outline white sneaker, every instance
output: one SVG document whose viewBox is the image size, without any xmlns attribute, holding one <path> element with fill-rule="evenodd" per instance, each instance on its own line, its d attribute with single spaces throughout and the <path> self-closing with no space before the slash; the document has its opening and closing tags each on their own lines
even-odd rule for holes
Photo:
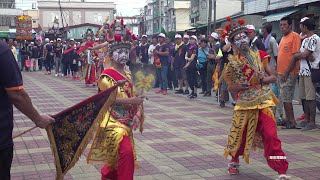
<svg viewBox="0 0 320 180">
<path fill-rule="evenodd" d="M 284 174 L 283 174 L 279 175 L 279 177 L 275 180 L 289 180 L 291 177 Z"/>
<path fill-rule="evenodd" d="M 55 74 L 55 77 L 59 76 L 57 75 L 59 74 Z"/>
</svg>

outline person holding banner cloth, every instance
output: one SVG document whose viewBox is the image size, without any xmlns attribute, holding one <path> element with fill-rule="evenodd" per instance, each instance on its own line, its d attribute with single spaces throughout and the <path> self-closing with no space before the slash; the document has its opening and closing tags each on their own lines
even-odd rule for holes
<svg viewBox="0 0 320 180">
<path fill-rule="evenodd" d="M 239 174 L 239 156 L 243 156 L 244 162 L 249 163 L 250 150 L 258 148 L 264 149 L 264 155 L 269 166 L 279 174 L 279 180 L 286 180 L 290 177 L 286 175 L 288 168 L 288 162 L 282 149 L 279 137 L 278 139 L 276 121 L 271 108 L 275 106 L 279 102 L 271 89 L 270 84 L 276 82 L 276 76 L 274 70 L 269 66 L 270 57 L 266 52 L 251 49 L 249 44 L 248 29 L 244 25 L 244 20 L 238 20 L 238 23 L 232 22 L 230 17 L 226 18 L 229 21 L 226 27 L 228 38 L 234 51 L 234 55 L 229 55 L 229 62 L 224 73 L 224 77 L 230 91 L 236 95 L 236 105 L 234 109 L 234 113 L 232 123 L 228 137 L 227 145 L 224 151 L 224 157 L 232 156 L 228 167 L 229 174 Z"/>
<path fill-rule="evenodd" d="M 0 149 L 0 180 L 10 180 L 10 173 L 11 165 L 13 157 L 13 143 L 12 139 L 13 125 L 13 105 L 21 112 L 29 118 L 35 123 L 37 127 L 45 128 L 55 120 L 47 115 L 40 115 L 37 110 L 33 106 L 29 96 L 25 90 L 24 91 L 22 76 L 20 70 L 13 54 L 10 49 L 5 42 L 0 42 L 0 77 L 1 75 L 0 84 Z"/>
<path fill-rule="evenodd" d="M 125 70 L 126 64 L 129 60 L 129 54 L 131 46 L 130 41 L 136 37 L 136 36 L 126 31 L 126 27 L 124 24 L 123 20 L 119 21 L 115 20 L 113 24 L 110 27 L 113 38 L 108 43 L 108 50 L 109 56 L 112 61 L 112 67 L 105 69 L 98 80 L 98 87 L 100 91 L 110 88 L 115 86 L 118 81 L 126 81 L 124 84 L 117 87 L 117 96 L 114 104 L 110 107 L 109 111 L 105 114 L 104 119 L 99 128 L 94 139 L 89 153 L 87 159 L 88 163 L 100 162 L 105 164 L 101 171 L 102 175 L 101 179 L 104 180 L 108 179 L 129 180 L 133 180 L 134 168 L 137 162 L 134 147 L 133 133 L 132 131 L 139 127 L 141 133 L 143 130 L 143 120 L 144 122 L 143 105 L 144 97 L 142 94 L 136 96 L 133 85 L 133 81 L 130 72 Z M 91 49 L 96 49 L 96 47 L 92 47 Z"/>
</svg>

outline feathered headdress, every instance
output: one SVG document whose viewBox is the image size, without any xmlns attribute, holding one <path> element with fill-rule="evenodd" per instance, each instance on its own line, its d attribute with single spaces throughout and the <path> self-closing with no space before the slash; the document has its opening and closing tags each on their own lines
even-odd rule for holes
<svg viewBox="0 0 320 180">
<path fill-rule="evenodd" d="M 113 24 L 110 25 L 109 31 L 109 35 L 107 38 L 107 39 L 109 43 L 108 49 L 111 54 L 114 50 L 121 48 L 125 48 L 130 49 L 131 47 L 131 40 L 136 40 L 137 38 L 131 31 L 129 28 L 128 30 L 126 26 L 124 23 L 123 17 L 120 21 L 115 19 L 113 23 Z"/>
<path fill-rule="evenodd" d="M 228 38 L 229 42 L 235 35 L 240 33 L 243 32 L 247 33 L 248 31 L 247 27 L 243 24 L 245 24 L 245 20 L 244 19 L 240 19 L 236 22 L 233 22 L 230 16 L 228 17 L 227 18 L 228 23 L 225 27 L 225 30 L 228 32 L 224 35 L 228 36 Z"/>
</svg>

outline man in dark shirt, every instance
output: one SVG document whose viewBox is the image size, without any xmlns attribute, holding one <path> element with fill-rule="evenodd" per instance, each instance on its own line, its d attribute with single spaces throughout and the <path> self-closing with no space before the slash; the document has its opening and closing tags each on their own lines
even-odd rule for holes
<svg viewBox="0 0 320 180">
<path fill-rule="evenodd" d="M 38 61 L 40 53 L 40 52 L 37 46 L 35 46 L 34 42 L 31 42 L 30 45 L 30 51 L 31 57 L 30 55 L 31 60 L 30 71 L 37 71 L 39 70 Z M 35 63 L 35 68 L 34 66 Z"/>
<path fill-rule="evenodd" d="M 10 180 L 10 172 L 13 155 L 13 143 L 12 139 L 13 123 L 13 105 L 21 112 L 33 121 L 38 127 L 42 128 L 46 128 L 50 123 L 55 122 L 53 118 L 47 115 L 40 115 L 37 111 L 33 106 L 31 101 L 23 86 L 22 76 L 17 63 L 9 47 L 4 42 L 0 42 L 0 97 L 0 180 Z"/>
<path fill-rule="evenodd" d="M 62 67 L 62 45 L 60 37 L 59 39 L 58 37 L 57 42 L 54 46 L 54 51 L 55 57 L 54 55 L 55 67 L 55 74 L 56 78 L 58 76 L 61 71 L 62 73 L 63 68 Z"/>
<path fill-rule="evenodd" d="M 265 47 L 264 44 L 257 36 L 255 28 L 253 25 L 247 25 L 248 31 L 248 36 L 250 40 L 250 48 L 254 50 L 260 50 L 265 51 Z"/>
<path fill-rule="evenodd" d="M 167 77 L 169 65 L 168 58 L 169 54 L 169 50 L 168 46 L 165 42 L 165 38 L 166 38 L 165 34 L 161 33 L 158 35 L 159 41 L 159 45 L 154 49 L 153 54 L 158 56 L 160 60 L 161 66 L 160 70 L 161 72 L 161 77 L 160 82 L 161 86 L 161 90 L 160 90 L 155 93 L 163 93 L 161 94 L 166 95 L 168 94 L 167 90 L 168 86 L 168 81 Z"/>
<path fill-rule="evenodd" d="M 148 53 L 149 45 L 147 41 L 148 41 L 147 36 L 148 35 L 142 35 L 142 41 L 139 47 L 139 57 L 142 63 L 144 64 L 148 64 L 149 57 Z"/>
<path fill-rule="evenodd" d="M 179 34 L 175 35 L 176 43 L 172 61 L 171 64 L 171 69 L 174 69 L 176 73 L 176 76 L 178 80 L 179 84 L 179 90 L 175 93 L 178 94 L 189 94 L 187 76 L 186 71 L 183 67 L 186 65 L 186 61 L 185 56 L 187 51 L 187 47 L 182 40 L 182 36 Z M 183 89 L 183 85 L 185 85 L 185 92 Z"/>
</svg>

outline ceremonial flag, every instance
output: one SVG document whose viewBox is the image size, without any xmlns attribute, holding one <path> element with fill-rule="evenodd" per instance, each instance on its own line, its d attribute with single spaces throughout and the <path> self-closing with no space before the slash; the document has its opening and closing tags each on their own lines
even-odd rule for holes
<svg viewBox="0 0 320 180">
<path fill-rule="evenodd" d="M 94 132 L 102 121 L 107 111 L 114 101 L 116 97 L 116 91 L 117 85 L 111 88 L 101 92 L 53 116 L 55 118 L 55 122 L 46 129 L 54 156 L 54 160 L 56 168 L 56 180 L 62 180 L 67 171 L 73 167 L 80 157 L 90 140 Z"/>
</svg>

